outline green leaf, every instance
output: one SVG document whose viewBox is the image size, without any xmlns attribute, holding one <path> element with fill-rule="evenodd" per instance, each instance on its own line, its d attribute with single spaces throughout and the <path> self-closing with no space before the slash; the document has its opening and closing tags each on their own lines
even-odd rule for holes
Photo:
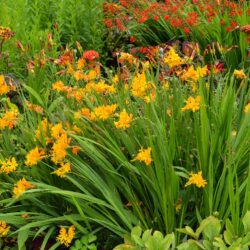
<svg viewBox="0 0 250 250">
<path fill-rule="evenodd" d="M 242 220 L 245 232 L 248 233 L 246 232 L 250 232 L 250 211 L 248 211 L 245 215 Z"/>
<path fill-rule="evenodd" d="M 29 230 L 27 229 L 25 230 L 23 230 L 19 231 L 17 239 L 18 246 L 18 250 L 24 250 L 26 249 L 25 242 L 27 241 L 29 234 Z"/>
<path fill-rule="evenodd" d="M 204 220 L 204 223 L 205 225 L 203 229 L 203 233 L 204 237 L 206 237 L 211 240 L 213 240 L 214 237 L 219 236 L 221 230 L 221 226 L 220 221 L 216 218 L 212 216 L 210 216 Z"/>
<path fill-rule="evenodd" d="M 177 229 L 177 231 L 183 233 L 192 237 L 196 239 L 198 238 L 197 234 L 193 231 L 193 229 L 188 226 L 187 226 L 183 229 Z"/>
<path fill-rule="evenodd" d="M 40 105 L 44 107 L 44 103 L 41 98 L 39 94 L 32 88 L 30 86 L 23 84 L 25 85 L 23 85 L 26 90 L 35 98 Z"/>
</svg>

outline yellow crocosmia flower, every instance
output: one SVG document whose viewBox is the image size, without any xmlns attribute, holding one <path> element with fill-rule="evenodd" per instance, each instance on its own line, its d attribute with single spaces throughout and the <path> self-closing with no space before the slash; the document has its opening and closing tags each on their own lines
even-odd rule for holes
<svg viewBox="0 0 250 250">
<path fill-rule="evenodd" d="M 34 187 L 35 186 L 30 183 L 24 178 L 20 180 L 16 183 L 16 184 L 13 189 L 13 196 L 16 198 L 20 197 L 26 190 L 34 188 Z"/>
<path fill-rule="evenodd" d="M 5 237 L 7 235 L 10 230 L 10 226 L 8 226 L 6 222 L 1 220 L 0 221 L 0 238 L 3 237 Z"/>
<path fill-rule="evenodd" d="M 73 74 L 75 80 L 78 81 L 82 79 L 85 79 L 86 76 L 84 76 L 86 75 L 81 72 L 77 71 L 76 70 Z"/>
<path fill-rule="evenodd" d="M 250 111 L 250 101 L 244 108 L 244 112 L 247 113 Z"/>
<path fill-rule="evenodd" d="M 233 73 L 236 78 L 238 78 L 242 79 L 246 78 L 246 76 L 243 70 L 234 70 L 234 73 Z"/>
<path fill-rule="evenodd" d="M 6 173 L 7 175 L 12 172 L 16 171 L 16 170 L 18 166 L 17 162 L 16 161 L 15 157 L 11 157 L 13 158 L 10 158 L 2 162 L 0 162 L 1 166 L 2 165 L 0 169 L 0 173 Z"/>
<path fill-rule="evenodd" d="M 104 105 L 94 108 L 94 114 L 97 119 L 103 120 L 103 121 L 108 119 L 109 117 L 113 115 L 118 106 L 117 104 L 112 104 L 114 105 L 108 105 L 104 106 Z"/>
<path fill-rule="evenodd" d="M 143 72 L 144 73 L 139 73 L 135 76 L 133 77 L 132 82 L 131 88 L 131 92 L 134 97 L 143 98 L 147 95 L 147 90 L 151 88 L 150 84 L 147 81 L 145 73 Z"/>
<path fill-rule="evenodd" d="M 195 174 L 193 173 L 190 174 L 190 177 L 188 181 L 185 185 L 185 187 L 191 185 L 195 185 L 200 188 L 202 187 L 206 187 L 204 186 L 208 183 L 207 182 L 204 178 L 203 180 L 202 173 L 202 171 L 199 171 L 199 172 Z"/>
<path fill-rule="evenodd" d="M 69 227 L 68 232 L 66 228 L 62 227 L 61 228 L 59 234 L 56 239 L 62 244 L 66 246 L 66 247 L 70 247 L 69 246 L 74 238 L 75 234 L 75 229 L 74 225 L 73 225 Z"/>
<path fill-rule="evenodd" d="M 120 128 L 124 130 L 130 127 L 130 125 L 133 120 L 133 114 L 128 114 L 124 108 L 123 110 L 120 114 L 119 116 L 119 120 L 116 122 L 114 122 L 114 123 L 116 127 L 116 128 Z"/>
<path fill-rule="evenodd" d="M 35 165 L 44 158 L 45 153 L 42 149 L 38 149 L 38 147 L 36 147 L 30 151 L 29 152 L 26 156 L 26 160 L 25 163 L 27 166 L 31 166 Z"/>
<path fill-rule="evenodd" d="M 184 62 L 184 61 L 175 51 L 172 47 L 171 47 L 167 54 L 167 55 L 164 59 L 164 63 L 166 64 L 171 68 L 179 66 L 183 64 Z"/>
<path fill-rule="evenodd" d="M 121 52 L 119 57 L 118 61 L 122 63 L 126 61 L 130 64 L 136 65 L 138 61 L 134 56 L 128 53 Z"/>
<path fill-rule="evenodd" d="M 0 95 L 6 94 L 11 90 L 9 86 L 6 84 L 5 79 L 3 75 L 0 75 Z"/>
<path fill-rule="evenodd" d="M 181 77 L 181 80 L 186 81 L 192 81 L 197 82 L 199 79 L 199 73 L 195 70 L 193 65 L 190 67 L 189 67 L 187 71 L 185 71 Z"/>
<path fill-rule="evenodd" d="M 109 85 L 104 83 L 106 82 L 102 81 L 94 85 L 94 90 L 98 93 L 102 93 L 106 94 L 110 93 L 108 94 L 115 93 L 116 91 L 116 90 L 114 86 L 115 85 Z"/>
<path fill-rule="evenodd" d="M 207 65 L 203 67 L 197 67 L 196 72 L 197 70 L 197 72 L 200 77 L 204 77 L 208 74 L 208 70 Z"/>
<path fill-rule="evenodd" d="M 150 165 L 152 161 L 151 154 L 151 147 L 146 148 L 148 149 L 143 149 L 143 148 L 139 150 L 139 152 L 136 156 L 132 161 L 136 161 L 145 162 L 146 165 Z"/>
<path fill-rule="evenodd" d="M 119 80 L 117 73 L 116 75 L 112 77 L 112 83 L 116 84 L 120 81 Z"/>
<path fill-rule="evenodd" d="M 60 177 L 63 178 L 67 175 L 66 174 L 70 172 L 71 170 L 71 166 L 69 162 L 65 163 L 61 163 L 59 168 L 57 169 L 53 172 L 51 173 L 54 174 L 55 174 Z"/>
<path fill-rule="evenodd" d="M 65 90 L 65 86 L 63 82 L 62 81 L 58 81 L 52 84 L 52 89 L 57 91 L 60 92 L 64 91 Z"/>
<path fill-rule="evenodd" d="M 51 128 L 51 136 L 55 139 L 59 139 L 61 135 L 66 133 L 64 129 L 63 128 L 62 123 L 60 123 L 53 125 Z"/>
<path fill-rule="evenodd" d="M 13 108 L 13 109 L 10 110 L 6 112 L 2 118 L 0 118 L 0 130 L 2 130 L 6 128 L 12 129 L 15 125 L 16 126 L 19 113 L 18 110 Z"/>
<path fill-rule="evenodd" d="M 82 70 L 85 66 L 86 62 L 85 59 L 81 58 L 77 61 L 77 68 L 78 70 Z"/>
<path fill-rule="evenodd" d="M 188 110 L 192 110 L 194 112 L 200 109 L 200 96 L 195 97 L 197 98 L 189 97 L 186 101 L 185 100 L 186 104 L 181 110 L 183 112 Z"/>
<path fill-rule="evenodd" d="M 67 156 L 67 152 L 66 149 L 68 148 L 70 141 L 66 134 L 62 134 L 60 138 L 53 144 L 51 151 L 51 159 L 54 163 L 58 164 L 58 163 L 62 162 L 63 159 Z"/>
</svg>

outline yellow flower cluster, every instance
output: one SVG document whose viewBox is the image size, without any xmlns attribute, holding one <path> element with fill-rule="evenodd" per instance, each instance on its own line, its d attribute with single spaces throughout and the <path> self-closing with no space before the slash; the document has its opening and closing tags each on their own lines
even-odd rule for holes
<svg viewBox="0 0 250 250">
<path fill-rule="evenodd" d="M 119 116 L 119 120 L 116 122 L 114 122 L 114 123 L 116 127 L 116 128 L 120 128 L 124 130 L 130 127 L 130 124 L 133 120 L 133 114 L 128 114 L 124 108 L 123 110 L 120 114 Z"/>
<path fill-rule="evenodd" d="M 6 128 L 12 129 L 17 123 L 18 115 L 19 114 L 18 110 L 13 108 L 13 109 L 10 110 L 6 112 L 2 118 L 0 118 L 0 130 L 2 130 Z"/>
<path fill-rule="evenodd" d="M 200 96 L 195 97 L 197 98 L 189 97 L 186 101 L 185 100 L 186 104 L 181 110 L 183 112 L 188 110 L 192 110 L 194 112 L 200 109 Z"/>
<path fill-rule="evenodd" d="M 108 119 L 109 117 L 113 115 L 116 110 L 118 106 L 117 104 L 114 104 L 110 105 L 103 105 L 96 107 L 95 107 L 93 112 L 95 116 L 96 120 L 97 119 L 103 120 L 103 121 Z"/>
<path fill-rule="evenodd" d="M 235 77 L 241 79 L 245 79 L 246 77 L 246 76 L 243 70 L 234 70 L 234 73 L 233 73 Z"/>
<path fill-rule="evenodd" d="M 131 92 L 134 97 L 143 98 L 147 95 L 147 91 L 152 88 L 151 84 L 147 81 L 145 73 L 143 72 L 144 73 L 139 73 L 135 76 L 133 77 L 132 82 L 131 88 Z"/>
<path fill-rule="evenodd" d="M 0 75 L 0 95 L 6 94 L 10 91 L 10 87 L 6 84 L 5 79 L 3 75 Z"/>
<path fill-rule="evenodd" d="M 59 243 L 65 245 L 66 247 L 70 247 L 69 246 L 74 238 L 75 234 L 75 229 L 74 225 L 73 225 L 68 228 L 68 232 L 67 229 L 65 227 L 61 227 L 59 234 L 57 237 L 57 241 L 61 242 Z"/>
<path fill-rule="evenodd" d="M 0 173 L 6 173 L 7 175 L 12 172 L 16 171 L 17 167 L 18 167 L 18 163 L 16 161 L 15 157 L 12 157 L 2 162 L 0 162 L 1 166 L 2 165 L 0 169 Z"/>
<path fill-rule="evenodd" d="M 139 152 L 136 156 L 132 161 L 136 161 L 145 162 L 146 165 L 150 165 L 152 161 L 151 154 L 151 147 L 146 148 L 148 149 L 143 149 L 143 148 L 139 150 Z"/>
<path fill-rule="evenodd" d="M 15 198 L 19 198 L 26 190 L 34 188 L 34 187 L 35 186 L 30 183 L 24 178 L 18 181 L 13 189 L 13 195 Z"/>
<path fill-rule="evenodd" d="M 191 173 L 190 176 L 190 177 L 188 181 L 185 185 L 185 187 L 190 185 L 194 185 L 198 187 L 198 188 L 205 187 L 205 186 L 207 183 L 207 182 L 204 178 L 203 180 L 202 173 L 200 170 L 197 174 L 195 174 Z"/>
<path fill-rule="evenodd" d="M 208 71 L 207 66 L 203 67 L 204 68 L 199 67 L 198 66 L 196 70 L 195 70 L 193 65 L 189 67 L 187 71 L 186 71 L 182 74 L 181 79 L 184 81 L 191 81 L 196 82 L 198 81 L 200 77 L 203 77 L 207 75 Z"/>
<path fill-rule="evenodd" d="M 53 172 L 51 173 L 54 174 L 55 174 L 60 177 L 63 178 L 67 175 L 66 174 L 70 172 L 71 170 L 71 166 L 69 162 L 63 163 L 62 161 L 60 164 L 60 167 Z"/>
<path fill-rule="evenodd" d="M 51 160 L 56 164 L 61 163 L 67 155 L 67 151 L 66 150 L 68 147 L 70 142 L 70 138 L 68 138 L 66 133 L 62 135 L 54 142 L 54 143 L 52 147 L 51 154 Z"/>
<path fill-rule="evenodd" d="M 10 226 L 8 226 L 6 222 L 1 220 L 0 221 L 0 238 L 3 237 L 5 237 L 7 235 L 10 230 Z"/>
<path fill-rule="evenodd" d="M 164 63 L 168 65 L 171 68 L 179 66 L 183 64 L 184 62 L 184 60 L 175 52 L 174 48 L 171 47 L 168 52 L 166 57 L 164 59 Z"/>
<path fill-rule="evenodd" d="M 26 160 L 25 163 L 27 166 L 31 166 L 35 165 L 44 158 L 45 153 L 42 149 L 38 149 L 38 147 L 33 148 L 35 149 L 30 150 L 26 156 Z"/>
</svg>

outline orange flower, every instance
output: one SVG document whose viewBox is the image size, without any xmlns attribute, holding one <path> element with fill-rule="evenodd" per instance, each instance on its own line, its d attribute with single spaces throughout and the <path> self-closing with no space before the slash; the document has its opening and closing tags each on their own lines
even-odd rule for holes
<svg viewBox="0 0 250 250">
<path fill-rule="evenodd" d="M 17 124 L 17 117 L 19 113 L 18 110 L 14 109 L 10 109 L 12 110 L 6 112 L 2 118 L 0 118 L 0 130 L 3 129 L 5 129 L 7 126 L 10 130 L 11 129 Z"/>
<path fill-rule="evenodd" d="M 54 174 L 55 174 L 60 177 L 63 178 L 65 177 L 67 173 L 69 173 L 71 170 L 71 166 L 69 162 L 65 163 L 60 163 L 60 166 L 62 167 L 60 167 L 56 170 L 51 173 Z"/>
<path fill-rule="evenodd" d="M 119 121 L 115 122 L 114 123 L 116 127 L 116 128 L 120 128 L 125 130 L 126 129 L 130 127 L 130 123 L 131 123 L 133 119 L 133 115 L 132 114 L 128 114 L 124 108 L 123 110 L 120 114 L 119 117 Z"/>
<path fill-rule="evenodd" d="M 10 91 L 10 87 L 6 84 L 5 79 L 3 75 L 0 75 L 0 95 L 2 95 L 8 93 Z"/>
<path fill-rule="evenodd" d="M 61 227 L 59 234 L 56 239 L 62 244 L 66 246 L 66 247 L 70 247 L 69 246 L 74 238 L 75 233 L 75 229 L 74 225 L 73 225 L 69 227 L 68 231 L 68 233 L 66 229 L 67 228 Z"/>
<path fill-rule="evenodd" d="M 104 106 L 104 105 L 94 108 L 94 113 L 97 118 L 103 120 L 103 121 L 108 119 L 112 114 L 113 116 L 113 114 L 117 108 L 118 105 L 116 104 L 112 104 L 114 105 L 108 105 Z"/>
<path fill-rule="evenodd" d="M 246 78 L 246 76 L 243 70 L 234 70 L 234 73 L 233 73 L 236 78 L 238 78 L 242 79 Z"/>
<path fill-rule="evenodd" d="M 151 154 L 151 147 L 146 148 L 148 149 L 143 149 L 143 148 L 139 150 L 139 152 L 136 156 L 132 161 L 138 161 L 145 162 L 146 165 L 150 165 L 152 161 Z"/>
<path fill-rule="evenodd" d="M 51 160 L 56 164 L 61 162 L 67 155 L 66 149 L 68 148 L 70 141 L 66 134 L 64 134 L 53 144 L 51 152 Z"/>
<path fill-rule="evenodd" d="M 185 187 L 191 185 L 195 185 L 200 188 L 202 187 L 206 187 L 205 186 L 207 183 L 207 181 L 203 179 L 202 174 L 202 172 L 200 171 L 196 174 L 191 173 L 190 176 L 189 180 L 188 181 L 185 185 Z"/>
<path fill-rule="evenodd" d="M 192 110 L 194 112 L 198 110 L 199 110 L 200 106 L 200 96 L 195 97 L 197 98 L 189 97 L 186 101 L 185 100 L 186 104 L 181 110 L 183 112 L 188 110 Z"/>
<path fill-rule="evenodd" d="M 25 164 L 28 166 L 38 165 L 36 164 L 44 158 L 44 156 L 45 152 L 43 150 L 39 150 L 38 147 L 36 147 L 30 151 L 26 156 L 26 159 Z"/>
<path fill-rule="evenodd" d="M 10 229 L 10 225 L 9 227 L 6 222 L 1 220 L 0 221 L 0 238 L 6 236 L 8 233 Z"/>
<path fill-rule="evenodd" d="M 16 198 L 20 197 L 26 190 L 34 188 L 34 185 L 30 184 L 24 177 L 23 179 L 19 180 L 16 184 L 13 189 L 13 196 Z"/>
</svg>

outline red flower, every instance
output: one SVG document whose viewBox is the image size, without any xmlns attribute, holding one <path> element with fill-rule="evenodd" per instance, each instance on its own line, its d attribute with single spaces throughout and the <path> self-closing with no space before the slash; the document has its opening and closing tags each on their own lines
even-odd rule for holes
<svg viewBox="0 0 250 250">
<path fill-rule="evenodd" d="M 130 43 L 134 43 L 136 40 L 137 39 L 133 36 L 131 36 L 130 39 Z"/>
<path fill-rule="evenodd" d="M 170 16 L 168 15 L 167 14 L 164 18 L 166 21 L 169 20 Z"/>
<path fill-rule="evenodd" d="M 183 31 L 185 32 L 183 33 L 189 34 L 190 33 L 190 29 L 188 27 L 184 27 Z"/>
<path fill-rule="evenodd" d="M 90 61 L 94 60 L 99 58 L 99 53 L 93 50 L 88 50 L 89 51 L 85 51 L 83 54 L 83 58 Z"/>
</svg>

